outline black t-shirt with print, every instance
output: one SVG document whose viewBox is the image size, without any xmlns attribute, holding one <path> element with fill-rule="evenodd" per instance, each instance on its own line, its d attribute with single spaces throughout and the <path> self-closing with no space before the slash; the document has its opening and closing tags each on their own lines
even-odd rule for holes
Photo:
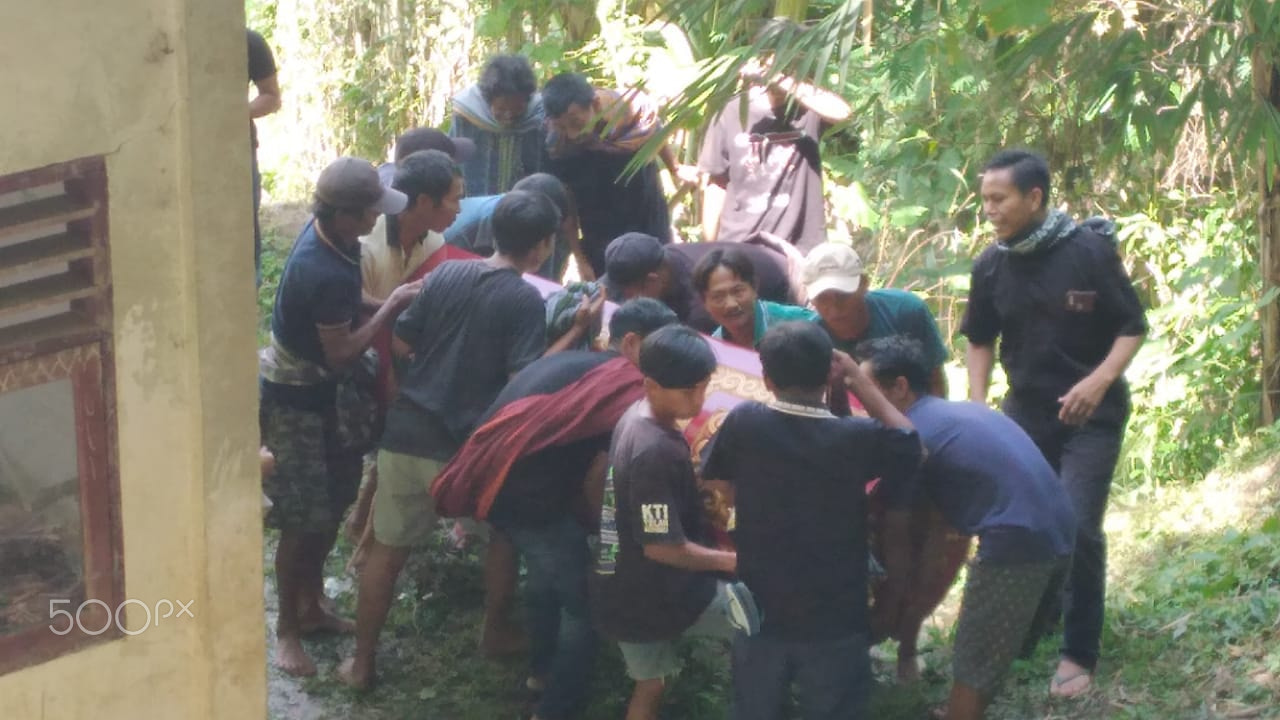
<svg viewBox="0 0 1280 720">
<path fill-rule="evenodd" d="M 443 461 L 450 459 L 513 375 L 540 357 L 546 348 L 545 309 L 540 293 L 512 268 L 496 268 L 483 259 L 444 262 L 427 276 L 421 291 L 395 323 L 394 335 L 409 345 L 414 356 L 400 382 L 398 393 L 389 409 L 381 446 L 389 451 Z"/>
<path fill-rule="evenodd" d="M 665 565 L 645 557 L 643 547 L 647 544 L 681 544 L 687 541 L 704 544 L 708 536 L 692 465 L 690 448 L 680 431 L 662 427 L 641 412 L 643 401 L 629 409 L 615 429 L 610 451 L 610 465 L 601 517 L 601 544 L 591 582 L 592 613 L 602 633 L 615 641 L 654 642 L 674 638 L 691 626 L 708 607 L 716 591 L 716 576 Z"/>
<path fill-rule="evenodd" d="M 976 259 L 972 272 L 970 296 L 961 330 L 971 342 L 987 346 L 1000 339 L 999 355 L 1013 393 L 1022 404 L 1057 414 L 1058 400 L 1105 359 L 1117 337 L 1142 335 L 1148 330 L 1143 309 L 1112 241 L 1081 227 L 1048 250 L 1023 256 L 992 245 Z M 1101 422 L 1121 422 L 1128 414 L 1128 387 L 1122 379 L 1109 388 L 1093 417 Z"/>
<path fill-rule="evenodd" d="M 913 478 L 921 460 L 921 445 L 916 432 L 893 429 L 867 418 L 835 418 L 825 411 L 796 406 L 743 403 L 729 412 L 709 449 L 703 469 L 704 478 L 727 481 L 734 487 L 734 538 L 738 553 L 738 575 L 752 592 L 763 615 L 761 634 L 793 640 L 806 641 L 867 633 L 867 553 L 866 482 L 879 477 L 890 507 L 906 506 L 914 493 Z"/>
</svg>

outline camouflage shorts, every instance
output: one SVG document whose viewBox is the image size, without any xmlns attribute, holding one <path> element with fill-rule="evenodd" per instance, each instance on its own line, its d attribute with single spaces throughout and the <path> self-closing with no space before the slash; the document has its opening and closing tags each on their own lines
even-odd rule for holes
<svg viewBox="0 0 1280 720">
<path fill-rule="evenodd" d="M 339 525 L 346 510 L 356 498 L 361 478 L 362 458 L 359 453 L 332 453 L 334 420 L 322 413 L 295 409 L 264 396 L 260 406 L 261 442 L 275 455 L 275 472 L 263 481 L 263 491 L 273 503 L 264 520 L 268 527 L 309 532 L 331 532 Z"/>
</svg>

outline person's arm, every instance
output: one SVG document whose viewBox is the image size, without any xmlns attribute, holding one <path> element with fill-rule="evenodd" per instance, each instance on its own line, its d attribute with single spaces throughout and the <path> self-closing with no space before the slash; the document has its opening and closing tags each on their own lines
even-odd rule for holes
<svg viewBox="0 0 1280 720">
<path fill-rule="evenodd" d="M 282 106 L 282 96 L 276 73 L 258 80 L 254 80 L 253 84 L 256 90 L 256 94 L 249 104 L 251 118 L 255 119 L 277 112 Z"/>
<path fill-rule="evenodd" d="M 983 345 L 970 340 L 966 352 L 966 366 L 969 383 L 969 399 L 977 403 L 986 404 L 992 371 L 995 363 L 995 352 L 994 345 L 989 344 Z"/>
<path fill-rule="evenodd" d="M 573 324 L 569 330 L 544 351 L 544 357 L 576 347 L 593 328 L 597 327 L 606 299 L 606 293 L 601 289 L 593 296 L 584 298 L 576 311 Z"/>
<path fill-rule="evenodd" d="M 845 385 L 859 401 L 870 417 L 891 428 L 914 431 L 914 426 L 910 420 L 885 397 L 873 379 L 863 372 L 859 365 L 846 353 L 836 350 L 833 358 L 843 373 Z"/>
<path fill-rule="evenodd" d="M 332 370 L 342 370 L 353 364 L 372 343 L 377 332 L 394 318 L 416 295 L 420 287 L 418 283 L 399 286 L 378 309 L 369 321 L 352 330 L 350 321 L 331 325 L 317 325 L 326 366 Z"/>
<path fill-rule="evenodd" d="M 970 288 L 964 316 L 961 325 L 961 332 L 968 340 L 965 361 L 969 384 L 969 400 L 986 405 L 992 371 L 995 363 L 995 344 L 1001 332 L 1001 319 L 991 295 L 990 287 L 993 283 L 989 268 L 995 256 L 990 248 L 978 257 L 971 272 Z"/>
<path fill-rule="evenodd" d="M 662 564 L 696 572 L 717 572 L 731 574 L 736 572 L 736 553 L 708 548 L 686 540 L 681 543 L 650 543 L 643 546 L 644 554 L 646 558 Z"/>
<path fill-rule="evenodd" d="M 1145 335 L 1129 336 L 1122 335 L 1116 338 L 1107 356 L 1095 370 L 1075 384 L 1059 401 L 1061 405 L 1059 419 L 1066 425 L 1083 425 L 1092 415 L 1105 394 L 1112 384 L 1121 377 L 1140 348 L 1145 338 Z"/>
<path fill-rule="evenodd" d="M 901 623 L 902 613 L 905 607 L 913 571 L 911 567 L 911 514 L 908 510 L 896 509 L 884 512 L 880 529 L 882 540 L 880 545 L 885 574 L 883 583 L 876 593 L 876 600 L 870 618 L 872 641 L 876 642 L 892 635 Z"/>
<path fill-rule="evenodd" d="M 717 239 L 722 214 L 727 193 L 728 174 L 709 177 L 703 188 L 702 207 L 702 230 L 704 242 L 712 242 Z"/>
</svg>

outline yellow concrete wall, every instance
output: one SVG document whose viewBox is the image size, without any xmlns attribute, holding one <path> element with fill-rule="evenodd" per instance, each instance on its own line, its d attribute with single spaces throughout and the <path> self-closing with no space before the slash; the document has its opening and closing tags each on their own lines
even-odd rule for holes
<svg viewBox="0 0 1280 720">
<path fill-rule="evenodd" d="M 126 596 L 151 604 L 161 599 L 192 601 L 195 615 L 0 677 L 0 718 L 7 720 L 263 718 L 266 710 L 259 481 L 257 475 L 255 324 L 243 6 L 238 0 L 40 0 L 36 2 L 0 2 L 0 175 L 88 155 L 106 154 L 109 181 L 111 263 L 113 272 L 121 487 Z"/>
</svg>

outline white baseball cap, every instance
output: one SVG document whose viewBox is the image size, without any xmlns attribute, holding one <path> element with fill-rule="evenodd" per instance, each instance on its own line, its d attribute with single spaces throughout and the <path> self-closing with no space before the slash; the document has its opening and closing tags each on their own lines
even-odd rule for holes
<svg viewBox="0 0 1280 720">
<path fill-rule="evenodd" d="M 810 300 L 816 299 L 823 292 L 831 290 L 847 293 L 854 293 L 860 288 L 864 267 L 862 260 L 850 246 L 834 242 L 827 242 L 813 248 L 805 259 L 803 269 L 803 280 Z"/>
</svg>

